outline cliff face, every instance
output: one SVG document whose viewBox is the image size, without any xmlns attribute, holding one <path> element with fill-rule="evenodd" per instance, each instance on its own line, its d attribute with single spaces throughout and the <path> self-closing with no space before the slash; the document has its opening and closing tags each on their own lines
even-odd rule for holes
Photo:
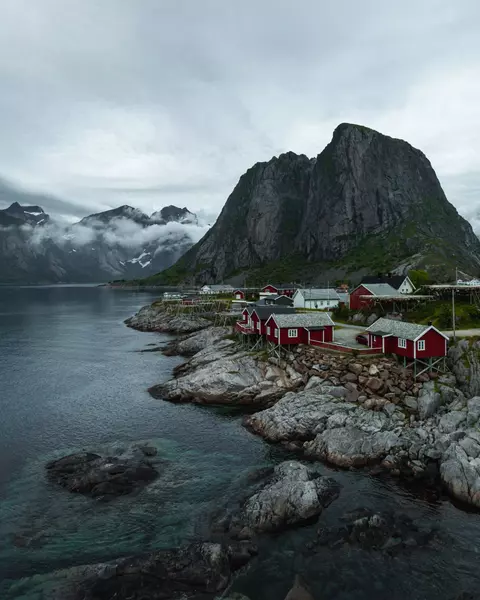
<svg viewBox="0 0 480 600">
<path fill-rule="evenodd" d="M 332 140 L 314 160 L 289 152 L 264 163 L 258 163 L 243 175 L 227 201 L 215 225 L 173 268 L 173 272 L 198 280 L 222 280 L 234 273 L 271 262 L 296 259 L 297 264 L 336 265 L 350 273 L 363 268 L 382 270 L 417 266 L 440 270 L 448 263 L 462 265 L 465 270 L 477 273 L 480 268 L 480 244 L 468 222 L 462 218 L 448 201 L 429 161 L 423 153 L 402 140 L 394 139 L 362 126 L 342 123 L 334 132 Z"/>
</svg>

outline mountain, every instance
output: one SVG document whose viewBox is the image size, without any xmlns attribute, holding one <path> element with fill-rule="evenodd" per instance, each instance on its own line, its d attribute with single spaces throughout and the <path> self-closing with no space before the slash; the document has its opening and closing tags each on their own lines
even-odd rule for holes
<svg viewBox="0 0 480 600">
<path fill-rule="evenodd" d="M 149 217 L 139 209 L 124 204 L 123 206 L 103 212 L 90 215 L 80 220 L 78 225 L 87 226 L 91 226 L 98 229 L 103 228 L 104 225 L 110 223 L 114 220 L 124 218 L 143 226 L 148 225 L 152 223 Z"/>
<path fill-rule="evenodd" d="M 22 205 L 18 202 L 14 202 L 7 208 L 0 210 L 0 283 L 104 282 L 114 279 L 133 279 L 147 276 L 162 270 L 174 263 L 201 235 L 205 229 L 199 225 L 196 216 L 185 209 L 169 206 L 148 216 L 138 209 L 125 205 L 118 208 L 87 216 L 71 226 L 59 225 L 37 205 Z M 7 195 L 11 199 L 14 195 L 12 191 Z"/>
<path fill-rule="evenodd" d="M 0 210 L 0 225 L 20 225 L 24 224 L 36 226 L 35 225 L 45 224 L 49 221 L 50 217 L 46 214 L 42 208 L 36 205 L 30 206 L 21 206 L 18 202 L 14 202 L 6 209 Z"/>
<path fill-rule="evenodd" d="M 161 224 L 165 224 L 173 221 L 185 224 L 191 224 L 198 225 L 198 219 L 196 215 L 192 213 L 186 208 L 181 209 L 171 205 L 161 209 L 160 211 L 153 213 L 150 217 L 150 221 Z"/>
<path fill-rule="evenodd" d="M 214 226 L 172 267 L 154 279 L 157 283 L 179 281 L 216 282 L 228 279 L 242 281 L 247 274 L 250 281 L 276 278 L 314 281 L 347 277 L 353 280 L 368 272 L 390 271 L 405 272 L 412 268 L 424 268 L 440 279 L 449 277 L 456 265 L 473 274 L 480 273 L 480 243 L 469 224 L 448 201 L 429 161 L 423 153 L 404 141 L 391 138 L 366 127 L 344 123 L 335 128 L 332 140 L 315 159 L 289 152 L 267 162 L 257 163 L 242 176 L 227 201 Z"/>
</svg>

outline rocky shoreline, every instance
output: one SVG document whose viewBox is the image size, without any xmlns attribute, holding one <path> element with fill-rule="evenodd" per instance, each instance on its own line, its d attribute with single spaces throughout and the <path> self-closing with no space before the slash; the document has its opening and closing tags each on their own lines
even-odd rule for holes
<svg viewBox="0 0 480 600">
<path fill-rule="evenodd" d="M 252 406 L 260 410 L 244 418 L 245 426 L 268 441 L 283 444 L 307 459 L 320 461 L 343 468 L 371 468 L 441 486 L 454 498 L 480 509 L 480 397 L 473 395 L 480 388 L 479 343 L 461 342 L 450 350 L 449 359 L 451 372 L 443 375 L 425 374 L 414 380 L 411 373 L 389 357 L 359 358 L 326 353 L 310 347 L 299 347 L 281 359 L 245 352 L 222 328 L 204 327 L 198 316 L 183 316 L 178 333 L 189 329 L 197 331 L 173 343 L 169 350 L 192 357 L 175 369 L 174 378 L 149 390 L 154 397 L 169 401 Z M 175 331 L 175 320 L 155 312 L 161 330 Z M 146 307 L 139 314 L 150 315 Z"/>
</svg>

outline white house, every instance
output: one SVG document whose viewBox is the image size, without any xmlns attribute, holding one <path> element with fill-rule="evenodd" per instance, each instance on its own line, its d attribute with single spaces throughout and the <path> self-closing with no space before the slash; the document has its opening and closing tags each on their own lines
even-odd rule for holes
<svg viewBox="0 0 480 600">
<path fill-rule="evenodd" d="M 293 297 L 294 306 L 295 308 L 318 309 L 320 310 L 337 308 L 341 299 L 335 289 L 326 288 L 324 289 L 297 289 Z"/>
</svg>

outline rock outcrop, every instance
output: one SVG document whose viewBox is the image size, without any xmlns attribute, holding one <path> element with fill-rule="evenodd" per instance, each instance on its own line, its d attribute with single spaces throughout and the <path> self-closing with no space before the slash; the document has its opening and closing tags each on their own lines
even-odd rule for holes
<svg viewBox="0 0 480 600">
<path fill-rule="evenodd" d="M 192 356 L 201 351 L 225 338 L 231 332 L 231 328 L 225 327 L 216 327 L 212 326 L 191 334 L 179 338 L 170 342 L 163 351 L 164 354 L 169 356 L 176 355 L 186 356 L 187 357 Z"/>
<path fill-rule="evenodd" d="M 129 456 L 115 457 L 110 456 L 104 457 L 92 452 L 83 452 L 66 456 L 50 462 L 46 466 L 48 480 L 61 486 L 73 493 L 78 493 L 98 499 L 107 500 L 130 493 L 149 484 L 159 476 L 158 465 L 154 466 L 151 462 L 143 458 Z M 156 449 L 151 447 L 144 447 L 143 449 L 139 449 L 142 455 L 151 457 L 156 454 Z"/>
<path fill-rule="evenodd" d="M 175 369 L 176 378 L 159 385 L 153 386 L 149 391 L 154 397 L 175 402 L 191 402 L 205 404 L 247 405 L 252 404 L 265 405 L 279 398 L 288 390 L 297 387 L 303 382 L 301 376 L 294 370 L 287 371 L 263 361 L 247 352 L 239 351 L 237 345 L 231 340 L 221 340 L 199 352 L 185 364 Z"/>
<path fill-rule="evenodd" d="M 366 127 L 343 123 L 335 129 L 332 140 L 315 159 L 289 152 L 253 166 L 240 179 L 227 201 L 214 227 L 171 268 L 158 276 L 159 281 L 177 275 L 181 278 L 199 281 L 221 281 L 233 273 L 281 261 L 287 278 L 296 276 L 301 268 L 312 264 L 308 271 L 309 277 L 334 262 L 337 269 L 341 265 L 351 272 L 369 267 L 372 272 L 408 265 L 421 265 L 446 276 L 446 265 L 452 266 L 451 255 L 467 271 L 477 271 L 480 265 L 480 243 L 469 224 L 448 201 L 429 161 L 423 153 L 404 141 L 386 136 Z"/>
<path fill-rule="evenodd" d="M 480 508 L 480 397 L 468 399 L 458 390 L 448 385 L 449 376 L 436 381 L 435 386 L 428 384 L 419 399 L 433 398 L 432 402 L 424 401 L 429 411 L 408 409 L 403 405 L 383 406 L 381 411 L 346 399 L 348 391 L 344 388 L 320 384 L 296 393 L 289 392 L 273 406 L 245 418 L 245 425 L 269 441 L 283 443 L 311 458 L 321 460 L 343 468 L 360 467 L 377 464 L 390 472 L 410 478 L 421 478 L 430 483 L 435 483 L 438 479 L 455 498 Z"/>
<path fill-rule="evenodd" d="M 464 339 L 460 340 L 449 348 L 448 359 L 450 367 L 455 376 L 457 384 L 464 392 L 466 395 L 471 397 L 480 395 L 480 341 Z"/>
<path fill-rule="evenodd" d="M 317 517 L 340 494 L 340 486 L 331 477 L 322 477 L 301 463 L 295 461 L 283 462 L 276 467 L 270 480 L 265 487 L 251 496 L 245 503 L 239 517 L 240 524 L 254 532 L 272 532 Z"/>
<path fill-rule="evenodd" d="M 182 334 L 191 333 L 203 329 L 212 325 L 211 321 L 199 316 L 192 314 L 176 315 L 165 312 L 161 303 L 154 303 L 151 305 L 147 305 L 143 307 L 133 316 L 125 320 L 126 325 L 137 330 L 149 332 L 154 331 L 167 333 Z"/>
</svg>

